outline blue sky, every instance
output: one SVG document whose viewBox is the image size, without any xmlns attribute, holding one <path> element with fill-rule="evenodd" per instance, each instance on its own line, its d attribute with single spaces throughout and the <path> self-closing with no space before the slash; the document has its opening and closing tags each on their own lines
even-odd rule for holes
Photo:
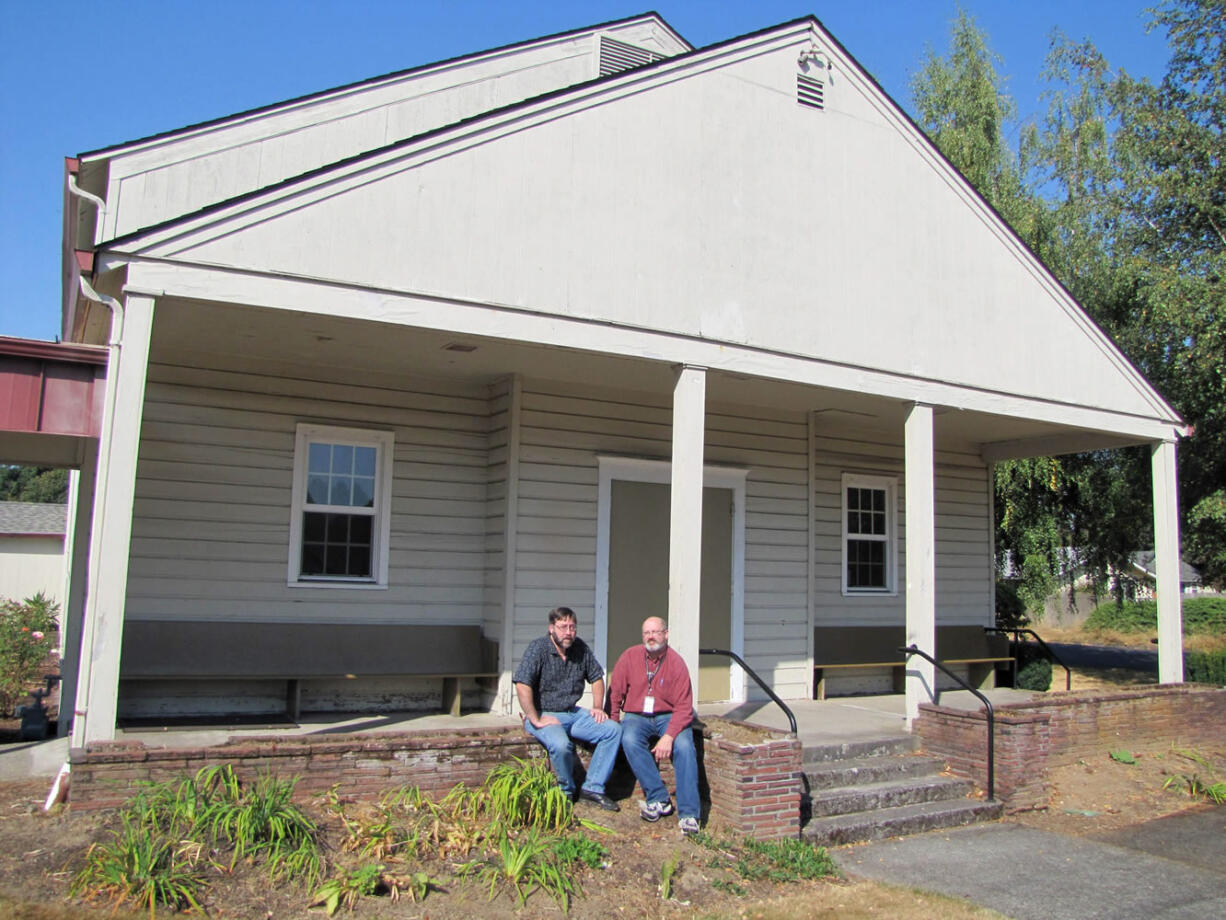
<svg viewBox="0 0 1226 920">
<path fill-rule="evenodd" d="M 0 274 L 6 285 L 0 304 L 0 334 L 53 340 L 58 334 L 63 157 L 405 68 L 643 12 L 651 0 L 594 2 L 551 0 L 147 0 L 0 0 L 0 26 L 6 39 L 0 73 Z M 694 46 L 705 45 L 813 13 L 905 109 L 910 107 L 908 84 L 928 46 L 944 53 L 957 0 L 802 0 L 790 1 L 655 0 L 658 12 Z M 1053 29 L 1093 40 L 1115 66 L 1158 79 L 1167 59 L 1164 36 L 1145 32 L 1147 0 L 965 0 L 961 4 L 988 33 L 1023 117 L 1041 112 L 1039 75 Z"/>
</svg>

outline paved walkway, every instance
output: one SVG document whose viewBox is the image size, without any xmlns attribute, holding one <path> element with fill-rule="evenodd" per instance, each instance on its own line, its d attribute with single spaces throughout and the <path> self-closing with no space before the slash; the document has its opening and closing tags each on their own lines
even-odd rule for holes
<svg viewBox="0 0 1226 920">
<path fill-rule="evenodd" d="M 995 910 L 1014 920 L 1201 920 L 1226 916 L 1226 809 L 1221 807 L 1152 821 L 1101 839 L 1077 838 L 1028 828 L 1005 821 L 833 849 L 834 860 L 848 876 L 915 887 L 964 899 Z"/>
</svg>

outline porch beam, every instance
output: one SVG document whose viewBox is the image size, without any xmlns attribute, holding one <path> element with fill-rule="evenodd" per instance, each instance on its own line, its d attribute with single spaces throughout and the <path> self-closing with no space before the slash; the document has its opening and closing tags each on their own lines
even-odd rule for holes
<svg viewBox="0 0 1226 920">
<path fill-rule="evenodd" d="M 905 491 L 906 643 L 917 647 L 935 658 L 935 498 L 933 410 L 931 406 L 917 403 L 908 411 L 904 425 Z M 906 720 L 909 727 L 918 716 L 920 703 L 936 701 L 935 669 L 932 663 L 913 655 L 907 663 L 905 687 Z"/>
<path fill-rule="evenodd" d="M 58 736 L 68 735 L 73 721 L 68 703 L 76 699 L 81 661 L 81 640 L 85 603 L 92 514 L 94 506 L 98 451 L 96 442 L 90 442 L 95 448 L 85 453 L 80 468 L 69 473 L 68 509 L 65 538 L 65 581 L 61 595 L 63 599 L 61 633 L 61 681 L 60 688 L 61 712 L 57 725 Z"/>
<path fill-rule="evenodd" d="M 108 391 L 103 413 L 93 522 L 90 539 L 88 586 L 82 627 L 81 658 L 71 743 L 73 748 L 84 748 L 88 743 L 113 739 L 116 727 L 119 668 L 129 560 L 137 460 L 155 300 L 150 295 L 128 292 L 123 308 L 121 339 L 112 345 L 108 377 Z"/>
<path fill-rule="evenodd" d="M 1156 596 L 1158 612 L 1159 683 L 1180 683 L 1184 680 L 1181 617 L 1180 551 L 1178 511 L 1176 448 L 1174 441 L 1162 441 L 1151 446 L 1151 460 L 1155 545 Z"/>
<path fill-rule="evenodd" d="M 672 448 L 670 503 L 669 606 L 670 643 L 688 665 L 692 687 L 697 695 L 698 684 L 703 488 L 704 476 L 705 400 L 706 368 L 686 365 L 677 369 L 673 393 Z"/>
</svg>

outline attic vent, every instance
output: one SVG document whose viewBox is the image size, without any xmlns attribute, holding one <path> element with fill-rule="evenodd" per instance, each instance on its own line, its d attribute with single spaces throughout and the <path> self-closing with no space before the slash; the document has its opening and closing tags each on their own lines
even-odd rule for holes
<svg viewBox="0 0 1226 920">
<path fill-rule="evenodd" d="M 632 69 L 664 59 L 664 55 L 604 36 L 600 37 L 600 50 L 599 73 L 603 76 Z"/>
<path fill-rule="evenodd" d="M 819 109 L 824 109 L 824 84 L 821 80 L 802 74 L 797 74 L 797 100 L 799 104 Z"/>
</svg>

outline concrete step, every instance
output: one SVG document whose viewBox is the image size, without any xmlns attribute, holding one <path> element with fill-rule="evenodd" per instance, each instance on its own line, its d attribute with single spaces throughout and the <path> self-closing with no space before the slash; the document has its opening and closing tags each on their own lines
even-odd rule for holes
<svg viewBox="0 0 1226 920">
<path fill-rule="evenodd" d="M 839 743 L 815 744 L 805 743 L 802 737 L 803 749 L 802 766 L 861 758 L 891 756 L 914 752 L 917 741 L 914 737 L 893 735 L 887 737 Z"/>
<path fill-rule="evenodd" d="M 912 834 L 943 828 L 959 826 L 999 818 L 1004 811 L 1001 803 L 967 799 L 954 801 L 925 802 L 822 818 L 811 821 L 801 832 L 804 838 L 818 845 L 831 846 Z"/>
<path fill-rule="evenodd" d="M 874 756 L 835 760 L 814 764 L 805 771 L 811 792 L 855 785 L 861 783 L 882 782 L 907 778 L 939 775 L 945 768 L 943 759 L 914 753 L 896 756 Z"/>
<path fill-rule="evenodd" d="M 860 783 L 856 785 L 810 793 L 809 813 L 813 819 L 864 812 L 876 812 L 905 805 L 966 799 L 973 790 L 973 784 L 968 780 L 950 776 L 935 775 L 923 777 L 909 777 L 898 780 Z"/>
</svg>

